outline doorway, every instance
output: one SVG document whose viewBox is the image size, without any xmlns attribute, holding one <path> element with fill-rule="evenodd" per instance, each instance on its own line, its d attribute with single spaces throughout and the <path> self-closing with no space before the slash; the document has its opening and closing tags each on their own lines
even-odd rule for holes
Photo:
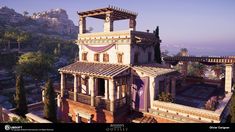
<svg viewBox="0 0 235 132">
<path fill-rule="evenodd" d="M 105 92 L 105 80 L 101 78 L 98 78 L 98 96 L 104 96 Z"/>
</svg>

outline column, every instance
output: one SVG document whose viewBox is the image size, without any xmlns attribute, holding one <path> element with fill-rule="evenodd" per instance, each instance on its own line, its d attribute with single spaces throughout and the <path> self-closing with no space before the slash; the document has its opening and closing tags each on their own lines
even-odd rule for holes
<svg viewBox="0 0 235 132">
<path fill-rule="evenodd" d="M 188 62 L 184 61 L 183 60 L 182 69 L 182 73 L 184 77 L 186 77 L 188 72 L 187 69 L 188 71 Z"/>
<path fill-rule="evenodd" d="M 129 26 L 130 30 L 131 30 L 135 31 L 136 29 L 136 19 L 135 18 L 131 18 L 130 20 L 129 18 Z"/>
<path fill-rule="evenodd" d="M 228 93 L 232 92 L 232 64 L 225 64 L 225 92 L 229 92 Z"/>
<path fill-rule="evenodd" d="M 94 89 L 95 96 L 98 96 L 98 78 L 95 78 L 95 82 Z"/>
<path fill-rule="evenodd" d="M 121 89 L 120 86 L 117 86 L 117 89 L 116 96 L 118 100 L 120 97 L 120 93 Z"/>
<path fill-rule="evenodd" d="M 174 76 L 171 81 L 171 92 L 172 98 L 175 98 L 176 92 L 175 93 L 176 83 L 176 78 Z"/>
<path fill-rule="evenodd" d="M 89 87 L 91 91 L 91 106 L 94 106 L 95 104 L 95 90 L 94 92 L 95 85 L 95 81 L 94 77 L 90 77 L 89 80 Z"/>
<path fill-rule="evenodd" d="M 57 96 L 57 106 L 59 109 L 60 105 L 61 98 L 59 94 Z"/>
<path fill-rule="evenodd" d="M 65 96 L 64 95 L 65 81 L 64 73 L 60 72 L 61 76 L 61 97 Z"/>
<path fill-rule="evenodd" d="M 115 108 L 115 101 L 114 103 L 115 99 L 115 93 L 114 89 L 115 91 L 115 86 L 114 81 L 115 80 L 111 79 L 109 81 L 109 88 L 110 92 L 109 90 L 110 104 L 110 111 L 114 112 Z"/>
<path fill-rule="evenodd" d="M 109 99 L 109 90 L 108 86 L 109 84 L 107 79 L 105 79 L 105 99 Z"/>
<path fill-rule="evenodd" d="M 76 74 L 73 74 L 74 78 L 74 101 L 77 101 L 77 97 L 78 87 L 78 79 Z"/>
<path fill-rule="evenodd" d="M 170 91 L 170 79 L 168 77 L 166 80 L 166 91 L 164 92 L 169 93 Z"/>
<path fill-rule="evenodd" d="M 104 32 L 109 32 L 113 31 L 113 23 L 112 16 L 109 12 L 109 14 L 106 14 L 106 17 L 104 23 Z"/>
<path fill-rule="evenodd" d="M 81 82 L 81 76 L 78 76 L 78 91 L 76 92 L 81 93 L 82 89 Z"/>
<path fill-rule="evenodd" d="M 80 16 L 79 21 L 79 34 L 83 34 L 86 33 L 86 17 L 84 17 Z"/>
<path fill-rule="evenodd" d="M 42 93 L 42 102 L 44 102 L 45 98 L 45 90 L 43 88 Z"/>
<path fill-rule="evenodd" d="M 77 123 L 81 123 L 81 116 L 80 118 L 79 113 L 77 113 L 75 117 L 75 122 Z"/>
</svg>

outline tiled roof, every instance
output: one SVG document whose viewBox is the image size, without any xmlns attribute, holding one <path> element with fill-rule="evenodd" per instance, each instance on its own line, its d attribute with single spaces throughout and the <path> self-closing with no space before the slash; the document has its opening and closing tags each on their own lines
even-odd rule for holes
<svg viewBox="0 0 235 132">
<path fill-rule="evenodd" d="M 59 69 L 59 71 L 67 73 L 73 73 L 77 74 L 93 76 L 110 77 L 114 77 L 126 70 L 130 68 L 130 66 L 117 64 L 110 64 L 102 63 L 84 62 L 79 62 L 79 61 L 74 63 Z"/>
<path fill-rule="evenodd" d="M 164 67 L 158 64 L 147 64 L 145 65 L 139 65 L 131 67 L 134 69 L 134 70 L 142 72 L 150 76 L 155 77 L 167 74 L 175 74 L 173 73 L 177 74 L 178 72 L 176 70 L 169 68 Z"/>
</svg>

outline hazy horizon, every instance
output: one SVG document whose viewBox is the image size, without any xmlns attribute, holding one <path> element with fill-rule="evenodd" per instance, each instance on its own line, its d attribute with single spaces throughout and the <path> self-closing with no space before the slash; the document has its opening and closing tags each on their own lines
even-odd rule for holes
<svg viewBox="0 0 235 132">
<path fill-rule="evenodd" d="M 15 10 L 16 12 L 23 13 L 23 11 L 28 11 L 31 15 L 35 12 L 40 12 L 57 8 L 61 8 L 66 10 L 70 19 L 77 25 L 78 19 L 77 11 L 85 11 L 87 10 L 105 7 L 112 5 L 133 11 L 138 13 L 137 22 L 137 30 L 144 31 L 148 29 L 152 32 L 158 25 L 160 28 L 160 36 L 162 40 L 162 50 L 167 49 L 171 54 L 175 54 L 180 48 L 188 48 L 192 55 L 208 55 L 212 56 L 223 55 L 235 55 L 235 15 L 235 0 L 228 0 L 224 1 L 218 0 L 179 0 L 175 1 L 171 0 L 152 0 L 144 1 L 126 0 L 128 1 L 117 0 L 113 1 L 109 0 L 88 0 L 84 1 L 80 0 L 60 1 L 53 1 L 43 0 L 39 1 L 33 0 L 28 1 L 26 0 L 17 1 L 11 0 L 0 0 L 0 6 L 6 6 Z M 102 31 L 102 21 L 98 20 L 88 19 L 88 26 L 94 27 L 94 31 Z M 118 22 L 115 22 L 115 29 L 124 29 L 128 27 L 128 21 L 122 21 Z"/>
</svg>

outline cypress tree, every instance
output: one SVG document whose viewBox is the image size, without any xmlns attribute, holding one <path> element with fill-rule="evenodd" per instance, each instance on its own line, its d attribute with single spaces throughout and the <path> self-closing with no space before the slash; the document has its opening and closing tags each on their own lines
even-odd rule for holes
<svg viewBox="0 0 235 132">
<path fill-rule="evenodd" d="M 231 120 L 230 122 L 233 123 L 235 123 L 235 94 L 233 93 L 231 100 L 230 112 Z"/>
<path fill-rule="evenodd" d="M 56 122 L 57 120 L 57 114 L 56 105 L 55 94 L 52 81 L 49 78 L 48 80 L 45 87 L 44 98 L 44 117 L 49 120 L 53 122 Z"/>
<path fill-rule="evenodd" d="M 21 115 L 19 116 L 25 117 L 25 114 L 29 113 L 28 112 L 27 107 L 27 103 L 26 98 L 24 85 L 23 78 L 21 75 L 18 75 L 16 78 L 16 92 L 14 98 L 16 106 L 16 114 Z"/>
<path fill-rule="evenodd" d="M 155 37 L 158 39 L 157 42 L 154 47 L 154 51 L 155 61 L 160 64 L 162 63 L 161 55 L 160 44 L 161 41 L 159 35 L 159 28 L 158 25 L 154 32 Z"/>
</svg>

